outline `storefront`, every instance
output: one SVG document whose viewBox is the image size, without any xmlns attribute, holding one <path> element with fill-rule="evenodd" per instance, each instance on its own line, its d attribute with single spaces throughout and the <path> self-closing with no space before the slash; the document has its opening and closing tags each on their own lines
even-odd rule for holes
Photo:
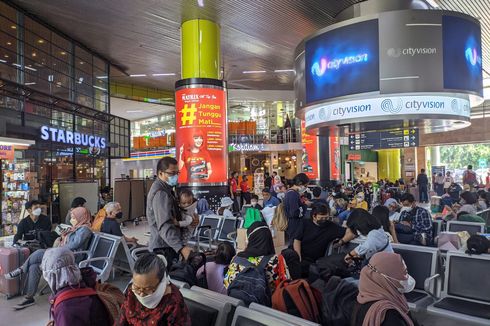
<svg viewBox="0 0 490 326">
<path fill-rule="evenodd" d="M 109 82 L 109 63 L 87 49 L 39 22 L 27 14 L 0 2 L 0 57 L 0 117 L 0 149 L 2 226 L 0 236 L 15 233 L 24 202 L 36 198 L 46 205 L 46 212 L 54 222 L 58 222 L 59 212 L 58 206 L 59 184 L 66 182 L 93 181 L 101 187 L 107 184 L 110 177 L 110 158 L 129 157 L 129 121 L 110 115 L 108 86 Z"/>
</svg>

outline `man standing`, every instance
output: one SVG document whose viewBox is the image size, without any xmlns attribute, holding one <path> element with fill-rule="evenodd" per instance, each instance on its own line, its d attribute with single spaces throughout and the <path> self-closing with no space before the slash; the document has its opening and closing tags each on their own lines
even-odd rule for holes
<svg viewBox="0 0 490 326">
<path fill-rule="evenodd" d="M 421 169 L 421 173 L 417 176 L 417 183 L 419 190 L 419 200 L 421 203 L 425 203 L 429 201 L 428 194 L 428 185 L 429 183 L 428 178 L 425 172 L 425 169 Z"/>
<path fill-rule="evenodd" d="M 242 176 L 242 180 L 240 183 L 241 196 L 241 200 L 240 204 L 242 208 L 244 204 L 250 204 L 251 196 L 249 189 L 248 179 L 246 175 L 244 175 Z"/>
<path fill-rule="evenodd" d="M 264 177 L 265 178 L 264 183 L 264 187 L 268 189 L 270 189 L 272 186 L 272 178 L 268 172 L 265 172 Z"/>
<path fill-rule="evenodd" d="M 475 186 L 479 185 L 478 184 L 477 177 L 476 173 L 472 170 L 472 165 L 468 165 L 467 169 L 463 174 L 463 185 L 467 185 L 466 184 L 470 186 L 470 191 L 474 191 Z"/>
<path fill-rule="evenodd" d="M 454 182 L 454 180 L 452 176 L 450 171 L 447 171 L 444 180 L 444 193 L 447 193 L 449 189 Z"/>
<path fill-rule="evenodd" d="M 397 233 L 398 240 L 402 243 L 427 246 L 431 244 L 433 235 L 432 234 L 432 220 L 430 212 L 416 204 L 414 196 L 412 194 L 406 193 L 401 196 L 402 210 L 400 217 L 400 223 L 396 224 L 395 228 Z"/>
<path fill-rule="evenodd" d="M 150 230 L 150 234 L 149 249 L 156 253 L 162 254 L 166 257 L 168 264 L 168 269 L 178 259 L 179 252 L 186 260 L 192 249 L 184 245 L 181 235 L 180 229 L 174 225 L 174 220 L 180 220 L 180 211 L 176 197 L 173 188 L 177 185 L 179 172 L 176 159 L 169 157 L 165 157 L 160 159 L 157 165 L 157 177 L 150 190 L 147 197 L 147 210 L 146 214 Z"/>
<path fill-rule="evenodd" d="M 306 209 L 304 205 L 301 200 L 301 196 L 306 190 L 309 180 L 308 176 L 304 173 L 300 173 L 295 176 L 293 180 L 293 184 L 289 190 L 287 191 L 283 201 L 284 205 L 285 213 L 288 220 L 288 226 L 286 230 L 286 233 L 290 242 L 294 241 L 294 237 L 299 228 Z"/>
<path fill-rule="evenodd" d="M 233 211 L 237 213 L 240 209 L 238 202 L 237 194 L 238 192 L 238 173 L 236 172 L 232 172 L 231 177 L 229 181 L 229 187 L 230 197 L 233 201 Z"/>
<path fill-rule="evenodd" d="M 51 222 L 48 216 L 42 214 L 41 204 L 37 200 L 33 200 L 25 203 L 25 208 L 29 214 L 29 216 L 22 219 L 19 223 L 17 227 L 17 232 L 14 237 L 13 243 L 15 244 L 20 240 L 28 241 L 37 239 L 37 233 L 45 231 L 46 232 L 51 232 Z"/>
</svg>

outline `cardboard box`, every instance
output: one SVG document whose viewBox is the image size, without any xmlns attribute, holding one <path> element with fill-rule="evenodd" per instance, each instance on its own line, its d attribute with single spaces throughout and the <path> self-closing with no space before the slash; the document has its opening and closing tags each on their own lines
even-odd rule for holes
<svg viewBox="0 0 490 326">
<path fill-rule="evenodd" d="M 273 241 L 275 249 L 276 254 L 279 254 L 282 250 L 286 248 L 285 237 L 284 231 L 277 231 L 273 229 L 271 231 L 273 235 Z M 239 228 L 238 230 L 237 228 L 237 249 L 236 247 L 237 252 L 239 252 L 245 250 L 246 246 L 246 241 L 247 229 L 243 228 Z"/>
</svg>

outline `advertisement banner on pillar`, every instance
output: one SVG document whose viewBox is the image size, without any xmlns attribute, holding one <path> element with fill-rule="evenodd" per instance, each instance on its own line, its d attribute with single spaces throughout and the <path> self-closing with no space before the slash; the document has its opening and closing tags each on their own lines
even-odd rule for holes
<svg viewBox="0 0 490 326">
<path fill-rule="evenodd" d="M 329 146 L 330 168 L 330 179 L 333 180 L 340 180 L 341 171 L 340 146 L 340 141 L 339 137 L 335 136 L 330 136 L 329 139 Z"/>
<path fill-rule="evenodd" d="M 302 143 L 302 170 L 311 180 L 315 180 L 319 179 L 318 149 L 318 136 L 306 133 L 305 121 L 301 121 Z"/>
<path fill-rule="evenodd" d="M 179 178 L 179 183 L 184 184 L 200 183 L 213 184 L 227 182 L 227 153 L 226 146 L 227 140 L 226 91 L 222 89 L 201 87 L 197 88 L 184 88 L 176 90 L 176 153 L 180 173 Z"/>
</svg>

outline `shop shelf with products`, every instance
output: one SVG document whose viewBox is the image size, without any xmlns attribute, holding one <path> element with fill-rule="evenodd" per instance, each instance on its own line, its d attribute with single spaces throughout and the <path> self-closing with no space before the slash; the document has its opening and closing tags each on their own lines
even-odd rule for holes
<svg viewBox="0 0 490 326">
<path fill-rule="evenodd" d="M 2 195 L 1 206 L 2 222 L 1 235 L 4 236 L 15 234 L 17 226 L 21 218 L 24 204 L 29 200 L 30 196 L 31 162 L 28 160 L 16 160 L 15 163 L 11 161 L 2 161 L 1 167 L 2 183 L 1 193 Z"/>
</svg>

